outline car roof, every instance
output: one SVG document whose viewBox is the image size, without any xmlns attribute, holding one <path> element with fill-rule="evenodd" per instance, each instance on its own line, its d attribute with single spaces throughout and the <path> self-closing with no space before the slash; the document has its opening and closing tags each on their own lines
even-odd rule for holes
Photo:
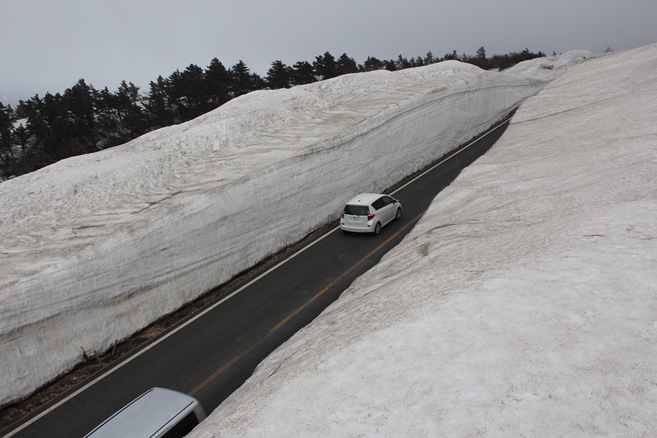
<svg viewBox="0 0 657 438">
<path fill-rule="evenodd" d="M 91 432 L 87 437 L 105 437 L 134 436 L 147 437 L 154 436 L 172 420 L 196 402 L 193 398 L 179 392 L 161 388 L 152 388 L 124 407 Z"/>
<path fill-rule="evenodd" d="M 368 205 L 370 204 L 382 196 L 386 196 L 383 194 L 367 193 L 363 193 L 356 196 L 346 203 L 349 205 Z"/>
</svg>

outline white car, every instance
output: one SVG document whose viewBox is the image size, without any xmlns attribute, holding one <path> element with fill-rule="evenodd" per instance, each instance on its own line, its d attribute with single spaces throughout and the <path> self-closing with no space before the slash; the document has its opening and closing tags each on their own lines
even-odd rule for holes
<svg viewBox="0 0 657 438">
<path fill-rule="evenodd" d="M 168 389 L 155 387 L 149 390 L 118 411 L 84 437 L 87 438 L 149 437 L 156 438 L 184 437 L 197 425 L 205 419 L 205 413 L 199 402 L 195 398 L 179 392 Z"/>
<path fill-rule="evenodd" d="M 341 215 L 340 226 L 341 230 L 349 232 L 369 233 L 380 234 L 381 228 L 393 220 L 400 220 L 402 213 L 402 207 L 400 202 L 388 195 L 382 194 L 365 193 L 360 194 L 349 201 L 345 206 Z"/>
</svg>

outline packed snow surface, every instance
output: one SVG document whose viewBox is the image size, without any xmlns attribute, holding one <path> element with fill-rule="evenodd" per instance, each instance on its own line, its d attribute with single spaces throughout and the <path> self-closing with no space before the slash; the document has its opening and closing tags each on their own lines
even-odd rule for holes
<svg viewBox="0 0 657 438">
<path fill-rule="evenodd" d="M 252 377 L 194 431 L 192 437 L 355 437 L 588 436 L 657 437 L 657 44 L 643 48 L 592 60 L 573 67 L 523 104 L 499 142 L 438 195 L 414 230 L 376 266 L 360 278 L 327 310 L 262 362 Z"/>
<path fill-rule="evenodd" d="M 103 351 L 143 327 L 338 217 L 342 204 L 358 192 L 380 192 L 486 129 L 566 70 L 568 66 L 582 62 L 590 54 L 575 52 L 561 56 L 534 60 L 505 73 L 483 71 L 474 66 L 451 61 L 397 72 L 379 71 L 345 76 L 288 90 L 260 91 L 238 98 L 191 122 L 152 132 L 121 147 L 65 160 L 36 172 L 0 184 L 0 382 L 0 407 L 25 396 L 82 360 L 84 355 Z"/>
</svg>

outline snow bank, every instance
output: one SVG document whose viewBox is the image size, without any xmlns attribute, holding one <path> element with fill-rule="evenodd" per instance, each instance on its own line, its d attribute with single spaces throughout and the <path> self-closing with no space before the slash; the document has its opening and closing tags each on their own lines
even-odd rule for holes
<svg viewBox="0 0 657 438">
<path fill-rule="evenodd" d="M 411 233 L 313 322 L 264 360 L 250 379 L 225 401 L 190 437 L 369 436 L 651 436 L 657 435 L 657 152 L 657 44 L 640 49 L 596 59 L 573 68 L 524 103 L 497 144 L 440 194 Z"/>
<path fill-rule="evenodd" d="M 491 73 L 459 62 L 446 62 L 426 67 L 392 73 L 385 71 L 351 75 L 292 89 L 251 93 L 191 122 L 155 131 L 118 148 L 69 159 L 41 170 L 0 184 L 0 226 L 2 238 L 0 245 L 0 356 L 0 406 L 26 395 L 82 360 L 83 352 L 102 351 L 141 328 L 337 217 L 342 202 L 358 192 L 381 190 L 431 162 L 494 123 L 560 73 L 555 68 L 545 77 Z"/>
</svg>

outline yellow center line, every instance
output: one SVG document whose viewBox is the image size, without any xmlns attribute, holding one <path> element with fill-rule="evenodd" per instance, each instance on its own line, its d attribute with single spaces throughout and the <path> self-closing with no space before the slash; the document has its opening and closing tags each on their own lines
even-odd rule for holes
<svg viewBox="0 0 657 438">
<path fill-rule="evenodd" d="M 318 299 L 339 282 L 346 277 L 395 238 L 403 231 L 410 226 L 414 224 L 425 214 L 426 209 L 418 215 L 364 257 L 317 293 L 307 301 L 270 329 L 266 337 L 261 340 L 267 339 L 273 335 L 293 318 Z M 244 352 L 235 357 L 225 364 L 191 391 L 189 394 L 193 396 L 213 381 L 241 359 L 255 349 L 256 345 L 253 345 Z"/>
<path fill-rule="evenodd" d="M 281 266 L 330 235 L 339 228 L 336 227 L 296 253 L 279 263 L 222 299 L 218 301 L 176 327 L 125 360 L 97 377 L 64 398 L 56 402 L 48 408 L 37 414 L 7 435 L 2 438 L 9 438 L 42 418 L 88 389 L 117 371 L 147 352 L 204 316 L 254 283 Z M 511 117 L 507 118 L 453 153 L 448 154 L 432 166 L 390 193 L 392 195 L 410 185 L 438 167 L 445 162 L 464 151 L 477 142 L 506 124 Z M 198 391 L 253 349 L 253 346 L 244 353 L 236 357 L 220 369 L 213 375 L 196 388 L 194 392 Z M 426 211 L 425 210 L 402 229 L 419 220 Z"/>
<path fill-rule="evenodd" d="M 202 389 L 217 378 L 219 376 L 226 370 L 236 363 L 238 361 L 245 355 L 251 351 L 253 348 L 252 346 L 250 349 L 243 353 L 235 357 L 225 364 L 214 373 L 203 381 L 203 382 L 193 389 L 189 394 L 189 395 L 193 396 Z"/>
</svg>

